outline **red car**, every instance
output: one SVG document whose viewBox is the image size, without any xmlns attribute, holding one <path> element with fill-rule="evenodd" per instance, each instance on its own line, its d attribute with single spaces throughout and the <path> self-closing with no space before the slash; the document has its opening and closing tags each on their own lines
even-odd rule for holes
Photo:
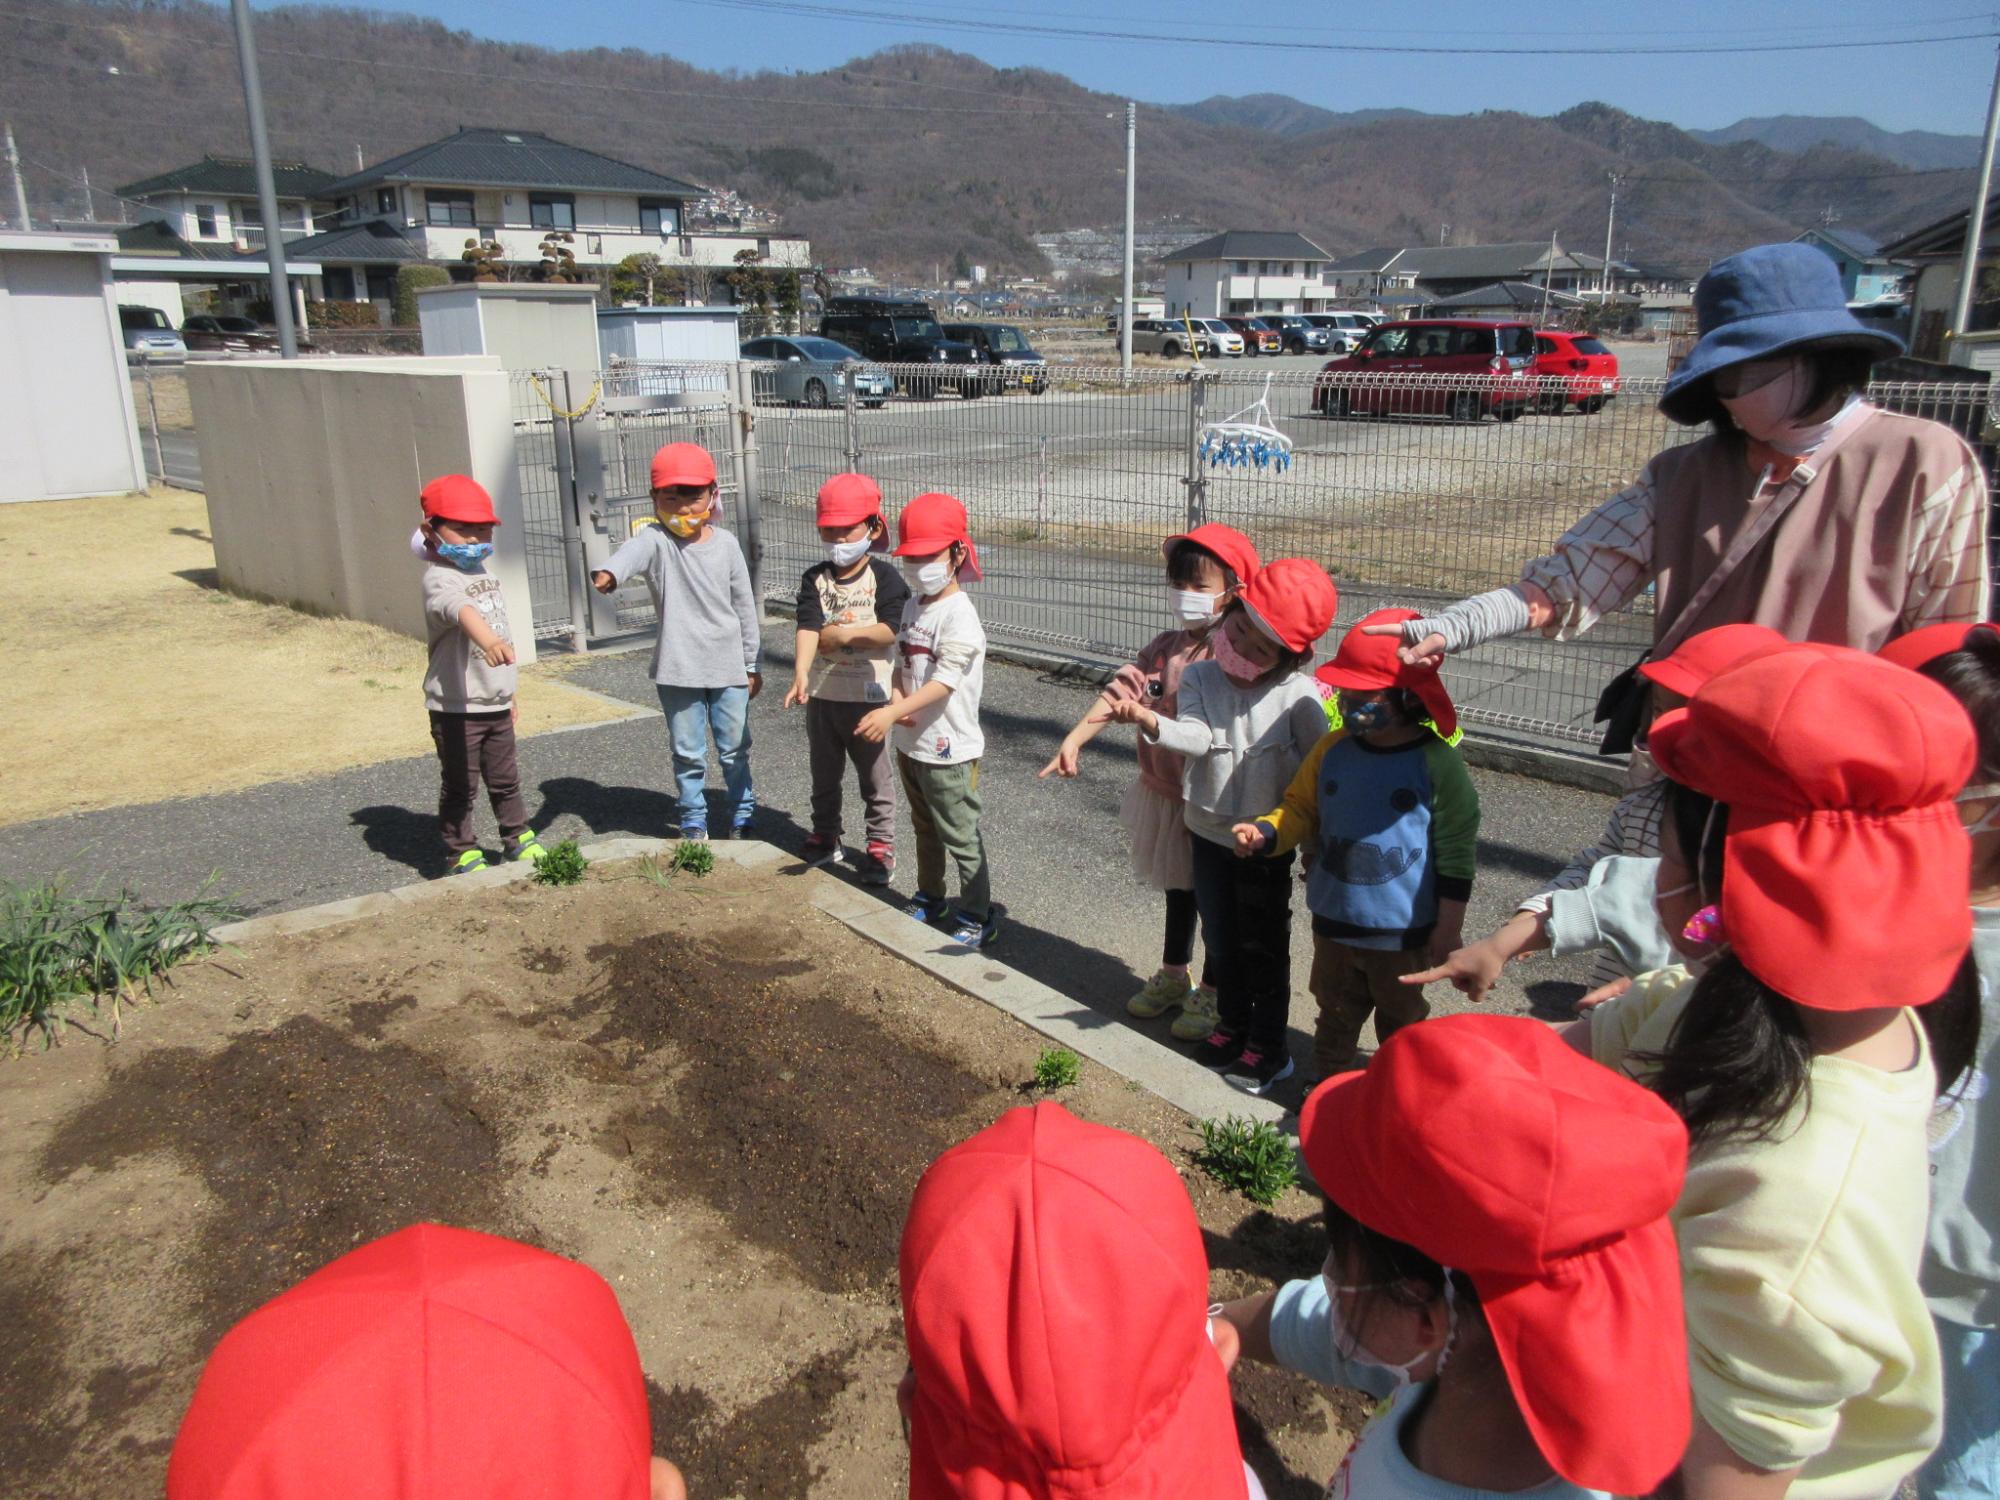
<svg viewBox="0 0 2000 1500">
<path fill-rule="evenodd" d="M 1328 361 L 1315 382 L 1312 408 L 1331 418 L 1363 413 L 1445 415 L 1457 421 L 1475 421 L 1487 414 L 1509 423 L 1533 407 L 1539 395 L 1534 368 L 1537 338 L 1530 324 L 1492 320 L 1422 319 L 1380 324 L 1348 357 Z"/>
<path fill-rule="evenodd" d="M 1619 383 L 1618 358 L 1597 338 L 1587 334 L 1538 329 L 1535 336 L 1537 349 L 1536 372 L 1541 384 L 1541 408 L 1550 413 L 1562 412 L 1570 403 L 1586 415 L 1596 413 L 1615 397 Z"/>
<path fill-rule="evenodd" d="M 1225 324 L 1243 337 L 1246 353 L 1251 355 L 1266 354 L 1278 354 L 1283 352 L 1283 335 L 1257 317 L 1241 316 L 1229 316 L 1222 319 Z"/>
</svg>

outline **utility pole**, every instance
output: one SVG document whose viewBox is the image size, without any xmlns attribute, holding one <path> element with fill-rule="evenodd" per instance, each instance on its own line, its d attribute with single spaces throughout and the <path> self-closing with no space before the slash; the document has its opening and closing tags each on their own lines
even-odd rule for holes
<svg viewBox="0 0 2000 1500">
<path fill-rule="evenodd" d="M 19 155 L 10 121 L 5 126 L 5 148 L 11 173 L 18 228 L 25 231 L 32 227 Z"/>
<path fill-rule="evenodd" d="M 1134 290 L 1135 226 L 1136 103 L 1128 100 L 1126 108 L 1125 214 L 1123 268 L 1123 302 L 1120 321 L 1120 364 L 1122 378 L 1129 382 L 1132 366 L 1132 333 Z"/>
<path fill-rule="evenodd" d="M 1610 199 L 1605 242 L 1605 251 L 1600 283 L 1600 304 L 1608 307 L 1611 279 L 1611 262 L 1618 188 L 1621 179 L 1616 172 L 1608 173 L 1610 185 Z"/>
<path fill-rule="evenodd" d="M 1550 286 L 1552 282 L 1557 252 L 1557 236 L 1552 232 L 1548 257 L 1543 276 L 1543 293 L 1541 301 L 1540 327 L 1546 327 L 1548 319 L 1548 305 Z"/>
<path fill-rule="evenodd" d="M 1957 297 L 1947 339 L 1953 339 L 1967 332 L 1978 273 L 1978 262 L 1995 158 L 1996 138 L 2000 138 L 2000 57 L 1996 57 L 1996 73 L 1990 101 L 1976 190 L 1966 230 Z"/>
<path fill-rule="evenodd" d="M 283 359 L 297 359 L 298 353 L 281 220 L 279 214 L 248 0 L 232 0 L 231 8 L 246 104 L 261 216 L 263 220 L 271 308 Z"/>
<path fill-rule="evenodd" d="M 94 222 L 94 202 L 87 167 L 80 167 L 81 180 L 85 198 L 85 220 Z"/>
</svg>

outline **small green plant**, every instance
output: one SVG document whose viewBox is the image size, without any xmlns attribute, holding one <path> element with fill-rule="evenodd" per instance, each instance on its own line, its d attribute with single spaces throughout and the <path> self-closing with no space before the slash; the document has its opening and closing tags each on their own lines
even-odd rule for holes
<svg viewBox="0 0 2000 1500">
<path fill-rule="evenodd" d="M 1266 1207 L 1298 1182 L 1295 1150 L 1290 1140 L 1270 1122 L 1254 1122 L 1242 1116 L 1230 1115 L 1220 1119 L 1202 1120 L 1195 1124 L 1204 1144 L 1195 1161 L 1214 1179 Z"/>
<path fill-rule="evenodd" d="M 535 865 L 532 878 L 539 884 L 554 886 L 573 885 L 579 883 L 590 862 L 583 856 L 575 839 L 566 839 L 548 847 L 546 856 Z"/>
<path fill-rule="evenodd" d="M 39 885 L 0 885 L 0 1034 L 17 1050 L 30 1033 L 40 1032 L 45 1047 L 56 1040 L 70 1002 L 85 999 L 95 1012 L 108 1000 L 114 1037 L 118 1034 L 121 1002 L 152 991 L 154 980 L 173 966 L 216 948 L 213 929 L 241 915 L 231 905 L 207 894 L 214 883 L 213 876 L 196 898 L 160 908 L 144 908 L 132 892 L 71 894 L 59 879 Z"/>
<path fill-rule="evenodd" d="M 670 862 L 670 869 L 685 872 L 697 877 L 707 876 L 715 867 L 715 855 L 713 850 L 705 841 L 691 840 L 682 840 L 675 850 Z"/>
<path fill-rule="evenodd" d="M 1080 1075 L 1080 1057 L 1068 1048 L 1048 1047 L 1042 1050 L 1034 1067 L 1034 1083 L 1037 1088 L 1051 1091 L 1072 1086 L 1077 1083 Z"/>
</svg>

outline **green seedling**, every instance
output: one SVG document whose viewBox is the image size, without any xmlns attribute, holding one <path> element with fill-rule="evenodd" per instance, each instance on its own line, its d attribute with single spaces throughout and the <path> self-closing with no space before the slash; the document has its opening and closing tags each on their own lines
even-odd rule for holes
<svg viewBox="0 0 2000 1500">
<path fill-rule="evenodd" d="M 1034 1083 L 1037 1088 L 1051 1091 L 1072 1086 L 1077 1083 L 1080 1075 L 1080 1059 L 1077 1054 L 1067 1048 L 1049 1047 L 1042 1050 L 1034 1067 Z"/>
<path fill-rule="evenodd" d="M 1222 1118 L 1195 1122 L 1204 1144 L 1195 1161 L 1210 1177 L 1267 1208 L 1298 1181 L 1295 1149 L 1288 1137 L 1269 1122 L 1254 1122 L 1242 1116 L 1230 1115 Z"/>
<path fill-rule="evenodd" d="M 538 883 L 551 886 L 573 885 L 579 883 L 590 863 L 582 854 L 575 839 L 565 839 L 549 847 L 545 857 L 535 865 L 532 878 Z"/>
<path fill-rule="evenodd" d="M 706 876 L 714 870 L 716 861 L 714 851 L 705 841 L 682 840 L 675 849 L 670 862 L 670 868 L 675 871 L 683 871 L 697 877 Z"/>
<path fill-rule="evenodd" d="M 0 885 L 0 1033 L 16 1051 L 30 1034 L 39 1033 L 45 1047 L 57 1040 L 69 1004 L 84 1000 L 99 1014 L 108 1003 L 113 1038 L 119 1033 L 122 1002 L 153 993 L 153 981 L 173 966 L 215 949 L 214 929 L 241 914 L 227 903 L 205 893 L 215 884 L 212 876 L 196 898 L 159 908 L 144 908 L 132 892 L 71 894 L 60 880 L 38 885 Z"/>
</svg>

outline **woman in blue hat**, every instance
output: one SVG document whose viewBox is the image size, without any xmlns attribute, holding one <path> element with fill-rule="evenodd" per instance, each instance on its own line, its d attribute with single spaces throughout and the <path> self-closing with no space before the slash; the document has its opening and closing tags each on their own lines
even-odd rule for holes
<svg viewBox="0 0 2000 1500">
<path fill-rule="evenodd" d="M 1788 638 L 1871 650 L 1923 624 L 1982 619 L 1985 605 L 1987 489 L 1978 461 L 1962 437 L 1937 422 L 1879 411 L 1863 398 L 1872 364 L 1903 351 L 1901 341 L 1852 317 L 1833 261 L 1818 249 L 1796 242 L 1755 247 L 1711 266 L 1695 291 L 1700 341 L 1666 385 L 1659 410 L 1682 426 L 1711 425 L 1709 435 L 1656 454 L 1634 483 L 1596 508 L 1565 533 L 1551 553 L 1527 563 L 1519 581 L 1400 626 L 1405 660 L 1430 660 L 1533 627 L 1558 640 L 1576 636 L 1653 584 L 1657 591 L 1654 656 L 1701 630 L 1738 621 L 1765 624 Z"/>
</svg>

